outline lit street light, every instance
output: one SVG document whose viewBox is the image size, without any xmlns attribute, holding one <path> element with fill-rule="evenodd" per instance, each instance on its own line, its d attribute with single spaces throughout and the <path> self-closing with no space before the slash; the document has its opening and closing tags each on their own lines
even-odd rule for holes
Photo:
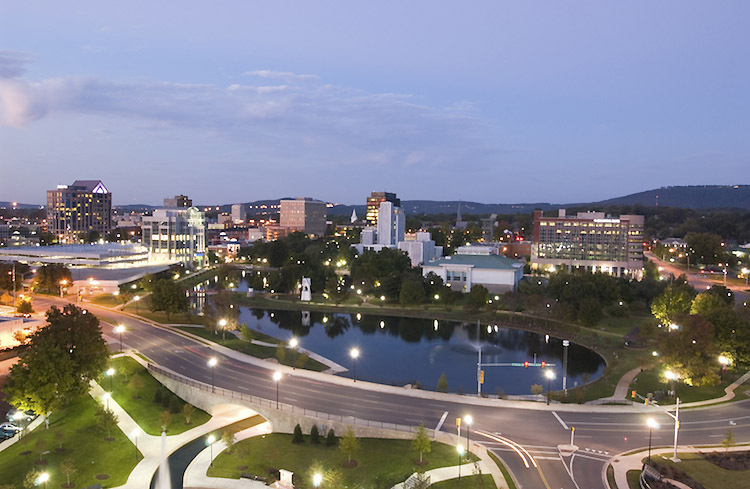
<svg viewBox="0 0 750 489">
<path fill-rule="evenodd" d="M 471 415 L 467 415 L 464 417 L 464 421 L 467 427 L 467 433 L 466 438 L 467 442 L 466 444 L 467 454 L 467 458 L 470 451 L 470 430 L 473 423 L 473 418 Z"/>
<path fill-rule="evenodd" d="M 60 281 L 60 297 L 63 298 L 63 288 L 67 285 L 68 281 L 65 279 L 64 279 Z"/>
<path fill-rule="evenodd" d="M 216 440 L 216 437 L 213 435 L 209 435 L 207 439 L 207 444 L 209 445 L 210 449 L 210 464 L 208 465 L 212 466 L 213 462 L 213 452 L 212 450 L 213 444 Z"/>
<path fill-rule="evenodd" d="M 114 330 L 115 332 L 119 334 L 120 344 L 120 351 L 123 351 L 123 346 L 122 337 L 125 330 L 125 326 L 121 324 L 117 326 L 116 326 Z"/>
<path fill-rule="evenodd" d="M 139 312 L 139 307 L 138 305 L 140 300 L 140 296 L 139 295 L 135 295 L 133 299 L 135 301 L 136 307 L 136 314 L 140 313 Z"/>
<path fill-rule="evenodd" d="M 322 482 L 322 475 L 319 473 L 317 473 L 313 475 L 313 486 L 316 487 L 320 487 L 320 486 Z"/>
<path fill-rule="evenodd" d="M 676 396 L 676 392 L 675 381 L 677 380 L 678 376 L 677 374 L 669 370 L 664 373 L 666 379 L 670 381 L 670 384 L 673 395 Z"/>
<path fill-rule="evenodd" d="M 225 330 L 227 323 L 226 319 L 221 319 L 218 324 L 219 324 L 219 328 L 222 332 L 222 341 L 225 341 Z"/>
<path fill-rule="evenodd" d="M 353 369 L 353 379 L 356 383 L 356 361 L 359 356 L 360 352 L 358 348 L 352 348 L 350 351 L 350 355 L 352 359 Z"/>
<path fill-rule="evenodd" d="M 273 374 L 273 379 L 276 385 L 276 409 L 279 409 L 279 387 L 280 381 L 282 378 L 282 373 L 279 371 L 275 371 Z"/>
<path fill-rule="evenodd" d="M 457 449 L 458 457 L 458 479 L 460 482 L 461 476 L 461 465 L 463 457 L 464 451 L 464 447 L 459 443 L 456 448 Z"/>
<path fill-rule="evenodd" d="M 110 392 L 113 392 L 113 377 L 115 373 L 115 371 L 113 368 L 109 368 L 106 372 L 106 374 L 109 378 L 110 388 Z"/>
<path fill-rule="evenodd" d="M 47 481 L 49 480 L 49 474 L 46 472 L 44 472 L 40 474 L 36 480 L 36 485 L 38 485 L 43 484 L 45 488 L 46 489 L 47 485 Z"/>
<path fill-rule="evenodd" d="M 211 369 L 211 378 L 212 392 L 215 392 L 215 366 L 216 366 L 218 362 L 216 358 L 212 357 L 207 363 L 207 364 Z"/>
<path fill-rule="evenodd" d="M 555 374 L 553 370 L 549 369 L 546 369 L 545 374 L 544 374 L 547 379 L 548 384 L 547 393 L 547 405 L 551 404 L 550 403 L 551 393 L 551 381 L 554 377 L 555 379 Z"/>
<path fill-rule="evenodd" d="M 103 396 L 102 395 L 102 399 L 104 399 L 106 403 L 106 409 L 109 410 L 109 400 L 111 396 L 109 392 L 105 392 Z"/>
<path fill-rule="evenodd" d="M 658 429 L 659 425 L 656 421 L 651 418 L 647 419 L 647 424 L 649 428 L 649 437 L 648 458 L 649 463 L 651 460 L 651 453 L 652 433 L 653 429 Z"/>
<path fill-rule="evenodd" d="M 296 337 L 292 337 L 289 341 L 289 347 L 293 349 L 295 349 L 298 347 L 299 343 L 298 339 Z"/>
<path fill-rule="evenodd" d="M 726 370 L 727 366 L 730 362 L 729 358 L 723 355 L 722 355 L 720 356 L 719 356 L 718 360 L 721 365 L 720 376 L 721 379 L 723 379 L 723 375 Z"/>
</svg>

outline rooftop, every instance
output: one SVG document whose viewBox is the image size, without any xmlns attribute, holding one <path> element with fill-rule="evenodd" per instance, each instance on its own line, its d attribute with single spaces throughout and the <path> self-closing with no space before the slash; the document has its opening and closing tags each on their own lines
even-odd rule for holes
<svg viewBox="0 0 750 489">
<path fill-rule="evenodd" d="M 515 260 L 499 255 L 473 255 L 457 254 L 436 259 L 424 264 L 423 266 L 462 265 L 482 269 L 513 270 L 524 266 L 524 261 Z"/>
</svg>

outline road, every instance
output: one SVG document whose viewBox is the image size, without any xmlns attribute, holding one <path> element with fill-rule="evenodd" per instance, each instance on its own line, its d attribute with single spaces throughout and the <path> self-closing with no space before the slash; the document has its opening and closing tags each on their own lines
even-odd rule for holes
<svg viewBox="0 0 750 489">
<path fill-rule="evenodd" d="M 489 406 L 474 404 L 469 396 L 460 402 L 426 399 L 403 394 L 383 393 L 366 389 L 363 381 L 346 385 L 330 384 L 322 374 L 320 380 L 290 375 L 284 378 L 281 390 L 281 402 L 333 414 L 383 422 L 436 427 L 444 413 L 448 413 L 442 430 L 455 433 L 454 419 L 470 413 L 475 421 L 472 431 L 472 440 L 480 440 L 504 459 L 523 488 L 603 489 L 602 470 L 611 456 L 624 450 L 647 446 L 649 433 L 645 423 L 648 416 L 654 417 L 662 426 L 653 432 L 653 445 L 672 445 L 673 421 L 656 407 L 647 413 L 631 411 L 625 412 L 620 408 L 595 413 L 567 411 L 574 408 L 553 404 L 549 410 L 537 404 L 524 408 L 510 407 L 501 400 Z M 119 339 L 113 325 L 124 324 L 127 332 L 123 337 L 125 347 L 136 349 L 160 365 L 199 381 L 212 383 L 212 373 L 206 362 L 210 356 L 219 359 L 214 373 L 216 386 L 275 400 L 276 386 L 272 378 L 272 370 L 226 357 L 193 340 L 165 329 L 153 327 L 131 316 L 86 304 L 89 309 L 100 317 L 104 334 Z M 713 408 L 685 410 L 681 415 L 680 444 L 720 443 L 729 428 L 733 429 L 737 442 L 750 441 L 750 401 L 741 401 Z M 570 443 L 570 427 L 575 427 L 575 444 L 581 448 L 574 456 L 563 459 L 558 454 L 557 445 Z M 59 299 L 39 298 L 35 304 L 39 309 L 62 303 Z"/>
</svg>

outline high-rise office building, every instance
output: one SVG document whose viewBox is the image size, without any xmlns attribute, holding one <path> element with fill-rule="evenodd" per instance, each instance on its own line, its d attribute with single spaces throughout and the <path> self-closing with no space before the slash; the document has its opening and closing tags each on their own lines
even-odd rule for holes
<svg viewBox="0 0 750 489">
<path fill-rule="evenodd" d="M 202 263 L 206 244 L 206 226 L 204 214 L 195 207 L 185 208 L 155 209 L 152 216 L 144 216 L 142 226 L 142 242 L 149 252 L 149 261 L 156 262 L 182 262 L 191 267 L 196 262 Z"/>
<path fill-rule="evenodd" d="M 286 233 L 296 231 L 303 232 L 308 235 L 319 236 L 325 235 L 326 229 L 326 203 L 321 201 L 310 198 L 298 198 L 294 199 L 280 200 L 280 227 L 284 229 Z"/>
<path fill-rule="evenodd" d="M 112 195 L 100 180 L 77 180 L 71 185 L 60 185 L 54 190 L 47 190 L 47 223 L 48 231 L 54 234 L 63 243 L 77 242 L 81 234 L 95 231 L 103 235 L 111 230 Z"/>
<path fill-rule="evenodd" d="M 177 195 L 172 198 L 164 198 L 164 207 L 171 208 L 187 208 L 192 207 L 193 204 L 191 199 L 190 199 L 185 195 Z"/>
<path fill-rule="evenodd" d="M 366 222 L 368 226 L 378 226 L 378 217 L 381 202 L 391 202 L 396 207 L 400 207 L 400 199 L 397 198 L 395 193 L 381 192 L 372 192 L 370 196 L 366 200 Z"/>
<path fill-rule="evenodd" d="M 622 215 L 618 217 L 609 217 L 600 212 L 581 212 L 575 216 L 567 216 L 564 209 L 560 209 L 557 217 L 544 217 L 541 211 L 534 211 L 534 233 L 531 251 L 531 268 L 552 270 L 556 267 L 562 266 L 570 269 L 583 269 L 593 272 L 598 271 L 618 276 L 628 275 L 640 278 L 643 267 L 643 243 L 644 217 L 639 215 Z"/>
<path fill-rule="evenodd" d="M 231 208 L 231 216 L 232 222 L 236 224 L 240 224 L 244 222 L 247 216 L 246 208 L 244 204 L 233 204 Z"/>
<path fill-rule="evenodd" d="M 377 238 L 378 244 L 388 246 L 396 246 L 400 241 L 404 241 L 405 231 L 405 215 L 402 209 L 389 201 L 380 202 L 378 217 L 377 232 Z"/>
</svg>

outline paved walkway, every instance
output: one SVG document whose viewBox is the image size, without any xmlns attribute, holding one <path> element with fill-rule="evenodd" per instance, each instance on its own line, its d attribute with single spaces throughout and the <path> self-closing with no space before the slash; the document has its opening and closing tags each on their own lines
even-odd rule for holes
<svg viewBox="0 0 750 489">
<path fill-rule="evenodd" d="M 137 446 L 144 458 L 136 465 L 125 484 L 119 487 L 125 489 L 143 489 L 149 486 L 162 458 L 161 449 L 161 436 L 150 435 L 145 433 L 120 405 L 111 398 L 105 402 L 118 418 L 118 426 Z M 212 417 L 208 422 L 180 434 L 166 437 L 166 450 L 167 456 L 192 440 L 228 425 L 256 414 L 250 409 L 231 406 L 212 413 Z M 104 397 L 105 392 L 99 385 L 94 383 L 90 393 L 96 399 L 101 401 Z"/>
</svg>

